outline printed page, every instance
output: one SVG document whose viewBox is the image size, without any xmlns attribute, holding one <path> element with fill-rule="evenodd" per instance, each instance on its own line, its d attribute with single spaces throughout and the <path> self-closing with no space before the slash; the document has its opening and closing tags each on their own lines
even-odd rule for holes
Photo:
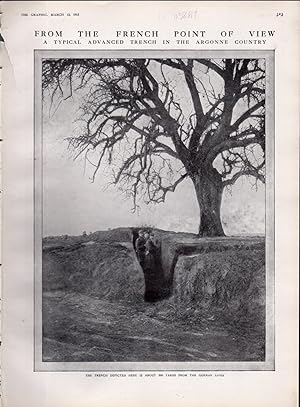
<svg viewBox="0 0 300 407">
<path fill-rule="evenodd" d="M 258 406 L 297 406 L 298 310 L 298 247 L 299 55 L 300 2 L 194 2 L 13 2 L 2 2 L 1 28 L 2 126 L 3 197 L 2 242 L 2 345 L 3 402 L 5 406 L 139 406 Z"/>
</svg>

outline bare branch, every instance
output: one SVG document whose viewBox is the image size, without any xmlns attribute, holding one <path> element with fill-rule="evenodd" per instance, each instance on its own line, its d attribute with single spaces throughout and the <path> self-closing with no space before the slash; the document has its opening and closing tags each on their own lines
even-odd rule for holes
<svg viewBox="0 0 300 407">
<path fill-rule="evenodd" d="M 252 176 L 259 180 L 264 184 L 265 182 L 265 177 L 257 171 L 255 169 L 247 168 L 248 169 L 244 169 L 236 173 L 229 179 L 223 182 L 224 187 L 231 185 L 232 185 L 242 176 Z"/>
<path fill-rule="evenodd" d="M 50 110 L 56 110 L 78 90 L 83 94 L 77 130 L 66 137 L 70 146 L 75 152 L 75 159 L 83 154 L 94 169 L 93 180 L 102 164 L 108 164 L 113 170 L 113 182 L 119 185 L 125 193 L 133 198 L 135 209 L 138 205 L 137 196 L 143 196 L 146 202 L 163 202 L 168 192 L 172 192 L 186 178 L 201 172 L 201 166 L 212 166 L 216 157 L 221 157 L 223 168 L 222 176 L 224 185 L 230 185 L 243 175 L 251 175 L 262 181 L 264 162 L 255 159 L 257 154 L 253 146 L 261 146 L 263 155 L 265 140 L 264 108 L 265 102 L 265 70 L 263 60 L 251 59 L 133 59 L 79 59 L 49 59 L 43 61 L 43 97 L 49 96 Z M 178 171 L 178 162 L 183 167 Z M 185 85 L 186 90 L 179 94 Z"/>
</svg>

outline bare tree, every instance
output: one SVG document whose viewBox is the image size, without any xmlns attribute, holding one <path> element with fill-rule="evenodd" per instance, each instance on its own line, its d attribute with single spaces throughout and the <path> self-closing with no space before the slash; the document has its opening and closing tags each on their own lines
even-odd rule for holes
<svg viewBox="0 0 300 407">
<path fill-rule="evenodd" d="M 105 159 L 110 164 L 115 183 L 133 199 L 135 209 L 138 205 L 137 200 L 141 195 L 146 202 L 163 202 L 169 192 L 174 191 L 183 180 L 190 178 L 195 188 L 200 210 L 199 236 L 224 236 L 220 213 L 222 196 L 225 187 L 232 185 L 240 176 L 249 176 L 264 183 L 265 121 L 265 64 L 263 59 L 50 59 L 43 62 L 43 79 L 44 97 L 48 91 L 53 105 L 72 96 L 75 90 L 82 92 L 82 98 L 79 131 L 68 138 L 77 155 L 85 154 L 86 159 L 95 167 L 94 177 Z"/>
</svg>

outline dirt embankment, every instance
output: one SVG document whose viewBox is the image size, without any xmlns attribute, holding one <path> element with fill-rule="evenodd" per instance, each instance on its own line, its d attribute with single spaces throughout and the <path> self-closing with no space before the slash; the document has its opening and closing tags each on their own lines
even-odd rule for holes
<svg viewBox="0 0 300 407">
<path fill-rule="evenodd" d="M 150 305 L 144 302 L 145 285 L 143 272 L 137 260 L 133 245 L 135 229 L 121 228 L 103 232 L 97 232 L 87 236 L 46 237 L 43 243 L 43 357 L 45 361 L 130 361 L 153 360 L 157 361 L 220 360 L 243 361 L 264 360 L 265 350 L 264 332 L 265 328 L 265 261 L 264 242 L 262 238 L 232 238 L 198 239 L 195 235 L 160 231 L 154 231 L 161 243 L 160 258 L 169 295 L 160 301 Z"/>
<path fill-rule="evenodd" d="M 43 257 L 43 291 L 65 290 L 69 290 L 87 294 L 98 298 L 110 300 L 117 300 L 142 301 L 144 292 L 144 276 L 135 255 L 132 243 L 132 234 L 129 228 L 122 228 L 109 231 L 100 232 L 96 232 L 89 236 L 73 239 L 71 237 L 47 239 L 44 244 Z"/>
<path fill-rule="evenodd" d="M 155 235 L 161 243 L 160 257 L 166 284 L 169 288 L 168 304 L 178 313 L 186 317 L 184 310 L 188 310 L 188 316 L 194 317 L 205 312 L 215 315 L 220 315 L 230 323 L 244 324 L 259 329 L 264 325 L 265 299 L 265 260 L 264 239 L 259 237 L 198 239 L 196 235 L 156 230 Z M 87 237 L 47 238 L 44 243 L 43 260 L 43 283 L 44 291 L 59 290 L 71 290 L 94 296 L 103 299 L 123 301 L 143 301 L 145 287 L 143 272 L 137 260 L 133 245 L 133 236 L 136 231 L 129 228 L 120 228 L 113 230 L 93 233 Z"/>
<path fill-rule="evenodd" d="M 173 301 L 177 308 L 190 309 L 190 314 L 196 315 L 206 311 L 212 313 L 213 317 L 220 318 L 227 324 L 241 328 L 260 331 L 263 336 L 265 316 L 265 253 L 263 244 L 254 243 L 248 244 L 243 247 L 219 247 L 217 251 L 211 250 L 196 254 L 179 257 L 173 273 Z"/>
</svg>

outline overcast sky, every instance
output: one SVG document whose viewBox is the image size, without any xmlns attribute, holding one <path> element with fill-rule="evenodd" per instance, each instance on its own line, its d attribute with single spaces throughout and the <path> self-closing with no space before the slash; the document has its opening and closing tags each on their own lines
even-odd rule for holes
<svg viewBox="0 0 300 407">
<path fill-rule="evenodd" d="M 122 226 L 138 226 L 147 225 L 164 229 L 179 231 L 197 232 L 199 221 L 199 210 L 193 185 L 189 180 L 184 181 L 174 193 L 170 193 L 165 203 L 154 205 L 148 205 L 142 204 L 139 212 L 132 213 L 132 202 L 126 199 L 116 187 L 107 187 L 109 179 L 109 172 L 99 171 L 94 183 L 90 180 L 91 168 L 81 159 L 74 161 L 64 139 L 72 134 L 76 125 L 74 121 L 79 101 L 74 97 L 61 104 L 56 113 L 49 118 L 49 100 L 45 101 L 44 110 L 43 137 L 43 160 L 44 164 L 43 193 L 43 236 L 67 234 L 76 235 L 85 231 L 89 232 Z M 222 219 L 226 234 L 256 234 L 264 233 L 264 216 L 265 212 L 264 187 L 260 182 L 257 189 L 243 176 L 233 187 L 231 192 L 224 190 L 222 206 Z"/>
</svg>

